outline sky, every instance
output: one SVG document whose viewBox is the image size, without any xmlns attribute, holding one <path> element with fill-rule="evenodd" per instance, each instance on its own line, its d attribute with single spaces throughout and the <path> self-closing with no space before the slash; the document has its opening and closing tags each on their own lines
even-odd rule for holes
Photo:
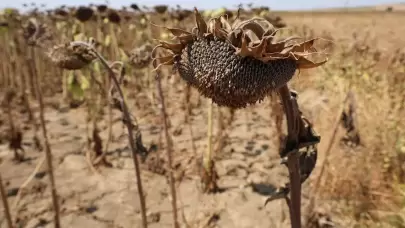
<svg viewBox="0 0 405 228">
<path fill-rule="evenodd" d="M 128 6 L 133 3 L 137 3 L 139 5 L 143 5 L 152 6 L 158 4 L 162 4 L 174 6 L 178 4 L 185 8 L 190 8 L 195 7 L 203 9 L 212 9 L 220 7 L 234 7 L 240 3 L 246 4 L 247 3 L 252 3 L 257 6 L 267 6 L 275 10 L 296 10 L 338 7 L 344 7 L 365 6 L 383 4 L 389 4 L 405 2 L 405 0 L 110 0 L 109 5 L 113 7 L 120 8 L 123 6 Z M 19 8 L 25 3 L 35 2 L 37 5 L 45 3 L 47 8 L 53 8 L 62 5 L 72 5 L 76 6 L 81 5 L 88 5 L 89 3 L 100 4 L 105 4 L 107 0 L 31 0 L 0 0 L 0 9 L 8 7 Z"/>
</svg>

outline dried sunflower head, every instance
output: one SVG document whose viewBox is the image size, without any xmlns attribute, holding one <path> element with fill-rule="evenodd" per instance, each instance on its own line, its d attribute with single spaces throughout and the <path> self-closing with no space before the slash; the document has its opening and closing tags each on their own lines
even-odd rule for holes
<svg viewBox="0 0 405 228">
<path fill-rule="evenodd" d="M 138 5 L 133 3 L 133 4 L 130 5 L 130 9 L 131 8 L 136 11 L 139 11 L 140 9 Z"/>
<path fill-rule="evenodd" d="M 24 39 L 26 40 L 28 45 L 45 47 L 49 45 L 53 38 L 52 33 L 48 26 L 45 24 L 40 22 L 35 18 L 32 17 L 27 20 L 22 26 Z"/>
<path fill-rule="evenodd" d="M 129 61 L 132 66 L 137 69 L 141 69 L 147 67 L 151 61 L 151 52 L 153 48 L 152 45 L 151 45 L 147 43 L 137 48 L 134 48 L 130 53 Z"/>
<path fill-rule="evenodd" d="M 6 27 L 4 28 L 9 27 L 9 23 L 8 22 L 0 21 L 0 27 Z"/>
<path fill-rule="evenodd" d="M 80 6 L 76 11 L 75 14 L 75 16 L 79 21 L 84 22 L 88 21 L 93 17 L 94 13 L 93 9 L 89 7 Z"/>
<path fill-rule="evenodd" d="M 156 5 L 155 7 L 154 5 L 154 9 L 157 13 L 162 14 L 163 14 L 168 10 L 168 6 L 166 5 Z"/>
<path fill-rule="evenodd" d="M 117 24 L 119 24 L 121 22 L 121 18 L 118 12 L 114 10 L 109 10 L 108 12 L 108 16 L 107 16 L 110 22 Z"/>
<path fill-rule="evenodd" d="M 103 13 L 107 11 L 108 7 L 108 6 L 104 4 L 99 4 L 101 5 L 97 5 L 97 10 L 99 13 Z"/>
<path fill-rule="evenodd" d="M 60 18 L 64 18 L 69 16 L 69 12 L 62 8 L 58 8 L 54 10 L 53 13 L 54 15 L 60 17 Z"/>
<path fill-rule="evenodd" d="M 308 55 L 317 52 L 313 45 L 316 38 L 299 43 L 296 36 L 276 41 L 275 36 L 277 31 L 267 20 L 260 18 L 255 18 L 243 21 L 236 19 L 232 25 L 228 21 L 225 15 L 211 19 L 206 24 L 199 12 L 195 9 L 196 22 L 197 26 L 190 32 L 175 28 L 165 28 L 174 35 L 179 43 L 170 43 L 163 41 L 155 48 L 163 48 L 169 50 L 170 55 L 161 57 L 153 55 L 154 64 L 159 64 L 156 69 L 163 65 L 173 65 L 183 79 L 199 90 L 201 94 L 211 99 L 220 106 L 226 106 L 234 108 L 242 108 L 262 100 L 271 93 L 287 83 L 293 76 L 297 69 L 312 68 L 324 64 L 326 60 L 315 63 L 307 59 Z"/>
<path fill-rule="evenodd" d="M 71 42 L 59 45 L 56 45 L 47 52 L 48 56 L 55 65 L 63 69 L 70 70 L 75 70 L 80 69 L 91 63 L 97 57 L 92 48 L 93 43 L 88 44 L 83 42 Z"/>
<path fill-rule="evenodd" d="M 182 21 L 188 17 L 193 13 L 193 11 L 185 9 L 183 10 L 184 9 L 179 9 L 175 11 L 170 14 L 170 17 L 175 20 Z"/>
</svg>

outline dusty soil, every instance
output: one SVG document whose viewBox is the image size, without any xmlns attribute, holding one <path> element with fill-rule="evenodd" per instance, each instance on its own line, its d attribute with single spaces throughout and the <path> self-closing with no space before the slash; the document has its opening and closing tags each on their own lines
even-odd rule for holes
<svg viewBox="0 0 405 228">
<path fill-rule="evenodd" d="M 275 187 L 285 183 L 287 177 L 286 168 L 280 165 L 274 138 L 269 137 L 274 135 L 268 101 L 243 111 L 236 112 L 236 119 L 229 128 L 229 137 L 223 150 L 217 152 L 217 170 L 220 177 L 219 184 L 223 192 L 209 195 L 202 194 L 193 153 L 201 154 L 206 148 L 206 109 L 194 109 L 192 117 L 192 135 L 188 124 L 184 124 L 184 113 L 177 113 L 180 106 L 181 96 L 170 100 L 169 110 L 172 136 L 174 141 L 176 164 L 181 164 L 177 171 L 179 202 L 179 210 L 182 215 L 181 220 L 185 227 L 229 227 L 275 227 L 288 213 L 283 201 L 273 201 L 264 208 L 263 204 L 267 194 L 273 191 Z M 138 227 L 140 223 L 140 206 L 136 188 L 134 170 L 126 135 L 118 112 L 114 112 L 113 141 L 109 146 L 107 160 L 111 162 L 112 167 L 99 167 L 97 171 L 91 170 L 85 157 L 86 145 L 86 126 L 84 118 L 86 114 L 84 108 L 70 109 L 53 104 L 54 108 L 49 105 L 46 109 L 46 119 L 54 160 L 57 189 L 60 197 L 62 221 L 63 227 Z M 20 163 L 12 162 L 12 153 L 4 142 L 0 147 L 1 171 L 4 178 L 13 215 L 17 217 L 23 227 L 53 227 L 52 220 L 53 216 L 48 177 L 44 172 L 46 165 L 42 166 L 34 177 L 22 191 L 21 198 L 16 208 L 16 191 L 33 173 L 36 167 L 44 157 L 44 152 L 38 152 L 34 147 L 33 128 L 25 129 L 23 142 L 27 161 Z M 148 210 L 150 227 L 171 227 L 172 220 L 170 194 L 166 177 L 147 170 L 147 165 L 143 163 L 142 176 Z M 152 123 L 159 119 L 159 113 L 155 113 L 151 108 L 142 110 L 135 107 L 131 111 L 138 117 L 145 145 L 160 144 L 160 125 Z M 150 155 L 146 162 L 156 161 L 159 155 L 165 157 L 164 148 L 158 146 L 158 150 Z M 103 121 L 99 126 L 103 140 L 107 137 L 107 124 Z M 191 138 L 194 138 L 196 150 L 194 153 Z M 17 114 L 19 121 L 26 119 L 23 115 Z M 59 103 L 53 99 L 50 103 Z M 6 227 L 4 221 L 1 227 Z"/>
<path fill-rule="evenodd" d="M 191 120 L 191 129 L 184 121 L 182 86 L 174 87 L 166 93 L 171 125 L 170 131 L 174 142 L 177 186 L 182 227 L 229 227 L 242 228 L 265 227 L 288 227 L 288 212 L 284 201 L 274 201 L 263 207 L 266 195 L 285 182 L 288 176 L 285 167 L 280 165 L 273 122 L 268 100 L 251 108 L 236 112 L 236 120 L 228 127 L 229 135 L 224 148 L 220 151 L 216 151 L 219 186 L 224 190 L 219 193 L 207 195 L 201 193 L 196 164 L 196 160 L 206 149 L 206 135 L 207 127 L 206 100 L 202 98 L 203 106 L 193 109 Z M 108 148 L 107 160 L 111 163 L 112 167 L 98 166 L 95 171 L 91 169 L 86 158 L 87 131 L 85 122 L 86 112 L 85 108 L 70 109 L 60 104 L 60 94 L 47 99 L 46 118 L 54 162 L 57 188 L 61 206 L 62 227 L 140 227 L 140 208 L 133 165 L 125 131 L 120 120 L 120 114 L 114 111 L 113 139 Z M 24 227 L 53 227 L 52 221 L 53 217 L 49 183 L 45 165 L 40 166 L 38 172 L 34 172 L 44 157 L 44 152 L 39 152 L 35 147 L 33 127 L 28 124 L 26 115 L 19 105 L 14 111 L 15 120 L 24 130 L 23 146 L 26 152 L 26 162 L 16 163 L 6 141 L 2 140 L 0 146 L 0 171 L 4 179 L 13 217 Z M 142 177 L 145 193 L 150 227 L 171 227 L 172 221 L 170 193 L 166 177 L 149 169 L 154 161 L 159 161 L 159 156 L 165 158 L 164 139 L 162 135 L 159 108 L 150 105 L 146 94 L 141 93 L 136 96 L 136 100 L 144 101 L 137 105 L 131 100 L 131 111 L 138 119 L 145 145 L 157 144 L 157 150 L 150 154 L 142 169 Z M 345 16 L 344 21 L 339 14 L 325 15 L 313 15 L 309 14 L 284 15 L 288 24 L 299 25 L 306 23 L 311 27 L 317 22 L 317 31 L 327 31 L 334 34 L 341 41 L 350 40 L 354 32 L 365 33 L 365 30 L 387 24 L 391 25 L 378 34 L 386 38 L 377 44 L 383 48 L 391 49 L 402 41 L 401 36 L 389 36 L 393 32 L 401 33 L 396 25 L 400 22 L 396 15 L 376 15 L 371 22 L 367 16 Z M 299 89 L 300 96 L 299 101 L 304 114 L 316 123 L 320 122 L 320 111 L 328 109 L 330 116 L 324 116 L 332 121 L 323 121 L 324 125 L 315 125 L 321 134 L 329 132 L 335 114 L 328 102 L 329 98 L 314 88 L 310 89 Z M 107 139 L 107 113 L 99 124 L 102 140 Z M 0 131 L 3 136 L 7 134 L 7 119 L 5 114 L 0 113 Z M 30 180 L 23 190 L 17 205 L 16 191 L 26 180 Z M 307 182 L 303 187 L 304 210 L 310 188 Z M 3 211 L 0 209 L 0 228 L 6 227 Z M 39 110 L 33 101 L 34 112 Z M 356 17 L 354 24 L 348 23 Z M 320 147 L 324 147 L 326 136 Z"/>
</svg>

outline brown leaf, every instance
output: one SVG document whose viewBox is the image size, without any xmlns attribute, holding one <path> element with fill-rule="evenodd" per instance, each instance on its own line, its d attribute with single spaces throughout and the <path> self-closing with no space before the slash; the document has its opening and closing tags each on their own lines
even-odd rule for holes
<svg viewBox="0 0 405 228">
<path fill-rule="evenodd" d="M 266 52 L 269 53 L 279 53 L 285 48 L 285 44 L 284 42 L 280 42 L 278 43 L 268 43 L 266 48 Z"/>
<path fill-rule="evenodd" d="M 210 22 L 208 26 L 208 31 L 209 33 L 213 33 L 216 36 L 218 36 L 218 30 L 222 28 L 222 25 L 219 19 L 220 18 L 213 18 Z"/>
<path fill-rule="evenodd" d="M 173 55 L 169 56 L 161 57 L 153 59 L 153 66 L 154 66 L 158 63 L 159 63 L 155 68 L 153 71 L 155 71 L 161 67 L 163 65 L 171 65 L 175 62 L 174 61 L 175 56 Z"/>
<path fill-rule="evenodd" d="M 230 24 L 227 19 L 223 16 L 222 15 L 219 19 L 222 25 L 223 30 L 224 29 L 228 32 L 229 32 L 233 29 L 232 28 Z"/>
<path fill-rule="evenodd" d="M 285 47 L 280 53 L 280 54 L 285 55 L 287 55 L 292 52 L 292 51 L 295 46 L 288 46 L 290 47 Z"/>
<path fill-rule="evenodd" d="M 236 51 L 236 53 L 242 56 L 248 56 L 250 52 L 247 46 L 248 44 L 248 42 L 247 37 L 245 33 L 242 33 L 241 42 L 242 40 L 240 49 Z"/>
<path fill-rule="evenodd" d="M 265 33 L 264 32 L 263 36 L 270 36 L 274 37 L 277 33 L 279 30 L 280 29 L 275 29 L 273 25 L 271 25 L 273 26 L 266 30 Z"/>
<path fill-rule="evenodd" d="M 271 61 L 274 60 L 284 59 L 288 58 L 288 56 L 282 55 L 279 53 L 270 53 L 266 54 L 259 59 L 265 62 Z"/>
<path fill-rule="evenodd" d="M 249 23 L 244 24 L 240 27 L 244 30 L 249 30 L 253 32 L 257 37 L 259 40 L 262 39 L 265 32 L 264 28 L 259 24 L 255 22 L 251 22 Z"/>
<path fill-rule="evenodd" d="M 170 43 L 163 41 L 159 41 L 159 42 L 163 48 L 168 49 L 172 51 L 177 54 L 181 53 L 181 52 L 184 47 L 185 46 L 181 43 Z"/>
<path fill-rule="evenodd" d="M 241 38 L 243 33 L 241 29 L 237 29 L 235 30 L 234 30 L 230 33 L 228 34 L 227 38 L 234 47 L 240 47 L 241 45 Z"/>
<path fill-rule="evenodd" d="M 250 48 L 252 53 L 253 53 L 254 58 L 255 57 L 262 57 L 262 56 L 266 49 L 267 44 L 266 40 L 263 39 L 259 44 L 255 46 Z"/>
<path fill-rule="evenodd" d="M 300 69 L 308 69 L 317 67 L 322 65 L 328 61 L 328 59 L 326 59 L 323 61 L 316 63 L 314 63 L 314 62 L 303 57 L 301 57 L 297 62 L 297 68 Z"/>
<path fill-rule="evenodd" d="M 199 35 L 202 35 L 208 31 L 206 22 L 204 20 L 201 15 L 198 11 L 196 7 L 194 9 L 195 13 L 195 17 L 197 25 L 199 31 Z"/>
<path fill-rule="evenodd" d="M 317 38 L 313 38 L 313 39 L 306 41 L 297 45 L 294 45 L 293 50 L 292 48 L 292 52 L 305 52 L 309 51 L 314 44 L 315 40 L 319 39 Z"/>
<path fill-rule="evenodd" d="M 191 34 L 187 35 L 182 35 L 177 37 L 177 38 L 180 42 L 180 43 L 184 45 L 190 42 L 194 39 L 194 36 Z"/>
<path fill-rule="evenodd" d="M 187 35 L 191 35 L 191 33 L 181 29 L 176 28 L 172 28 L 164 27 L 166 29 L 171 32 L 174 36 L 178 37 Z"/>
</svg>

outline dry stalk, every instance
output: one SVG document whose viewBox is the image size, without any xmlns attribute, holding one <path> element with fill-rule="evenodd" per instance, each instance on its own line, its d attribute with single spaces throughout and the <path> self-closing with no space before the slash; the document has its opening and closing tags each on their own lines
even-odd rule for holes
<svg viewBox="0 0 405 228">
<path fill-rule="evenodd" d="M 172 154 L 173 149 L 172 146 L 172 142 L 169 134 L 168 127 L 168 119 L 165 104 L 163 91 L 162 89 L 160 73 L 159 71 L 156 71 L 156 84 L 160 100 L 161 105 L 161 114 L 163 123 L 166 142 L 166 150 L 168 162 L 169 176 L 169 182 L 171 193 L 172 200 L 173 220 L 173 227 L 175 228 L 179 228 L 180 226 L 178 222 L 178 217 L 177 202 L 175 182 L 173 167 Z"/>
<path fill-rule="evenodd" d="M 4 211 L 6 219 L 7 224 L 9 228 L 13 228 L 12 218 L 11 215 L 9 206 L 7 197 L 3 183 L 2 177 L 0 172 L 0 189 L 1 197 L 3 204 Z"/>
<path fill-rule="evenodd" d="M 207 123 L 208 127 L 207 132 L 207 148 L 206 152 L 203 156 L 203 169 L 201 175 L 203 186 L 203 191 L 209 193 L 215 192 L 219 189 L 218 188 L 216 180 L 217 180 L 217 175 L 215 169 L 215 164 L 212 158 L 213 148 L 212 138 L 213 128 L 213 109 L 214 103 L 210 100 L 208 100 L 208 112 Z"/>
<path fill-rule="evenodd" d="M 120 103 L 123 115 L 125 120 L 124 122 L 127 128 L 128 134 L 128 138 L 130 146 L 132 153 L 133 162 L 134 162 L 137 186 L 140 200 L 141 207 L 142 225 L 143 228 L 147 228 L 146 205 L 144 196 L 140 171 L 139 163 L 137 155 L 139 150 L 138 146 L 134 143 L 136 142 L 133 135 L 134 126 L 131 121 L 131 117 L 129 112 L 128 107 L 124 99 L 124 95 L 117 78 L 105 59 L 95 50 L 93 50 L 95 54 L 100 61 L 102 65 L 106 68 L 117 92 L 120 98 Z M 136 131 L 138 128 L 136 125 Z"/>
<path fill-rule="evenodd" d="M 288 154 L 287 160 L 287 164 L 289 175 L 289 180 L 291 188 L 290 193 L 291 200 L 287 197 L 285 197 L 290 213 L 291 228 L 301 228 L 301 178 L 299 162 L 299 150 L 292 152 Z M 294 110 L 290 110 L 292 107 L 291 102 L 293 102 L 291 93 L 287 86 L 283 86 L 280 90 L 280 94 L 284 94 L 281 97 L 282 99 L 284 110 L 287 116 L 294 112 Z M 294 123 L 287 121 L 287 125 L 289 140 L 294 142 L 298 142 L 298 136 L 294 130 Z"/>
<path fill-rule="evenodd" d="M 4 102 L 6 106 L 6 110 L 8 118 L 9 126 L 10 130 L 9 143 L 9 149 L 13 150 L 14 154 L 14 159 L 19 162 L 21 162 L 24 160 L 24 156 L 25 152 L 22 146 L 22 131 L 15 125 L 13 116 L 11 103 L 13 99 L 14 99 L 16 95 L 16 91 L 13 89 L 9 89 L 6 93 L 4 98 Z M 19 152 L 20 150 L 21 154 Z"/>
<path fill-rule="evenodd" d="M 333 129 L 331 136 L 327 145 L 327 148 L 325 152 L 325 156 L 320 168 L 320 171 L 317 177 L 313 186 L 314 191 L 312 194 L 307 207 L 308 211 L 313 211 L 316 205 L 316 201 L 318 196 L 318 192 L 320 187 L 323 175 L 326 168 L 329 163 L 329 159 L 330 153 L 335 142 L 341 121 L 343 112 L 346 105 L 350 98 L 352 91 L 351 93 L 350 89 L 342 103 L 337 115 L 332 129 Z M 308 214 L 306 221 L 307 225 L 309 223 L 311 218 L 311 214 Z"/>
<path fill-rule="evenodd" d="M 314 191 L 313 196 L 311 199 L 311 203 L 315 198 L 318 192 L 323 175 L 324 172 L 329 162 L 328 160 L 331 150 L 333 146 L 338 132 L 341 119 L 344 108 L 350 97 L 351 91 L 349 91 L 346 96 L 343 102 L 337 115 L 332 129 L 333 129 L 329 142 L 328 141 L 326 152 L 325 150 L 324 160 L 321 165 L 319 174 L 315 182 L 314 187 Z"/>
<path fill-rule="evenodd" d="M 43 155 L 43 156 L 38 163 L 31 174 L 20 186 L 14 201 L 13 206 L 13 210 L 17 210 L 17 207 L 20 201 L 22 194 L 23 191 L 29 184 L 34 178 L 35 176 L 42 167 L 45 160 L 46 160 L 46 156 Z"/>
<path fill-rule="evenodd" d="M 142 184 L 139 161 L 138 160 L 138 155 L 144 150 L 141 139 L 141 134 L 137 124 L 134 124 L 131 120 L 131 116 L 129 112 L 128 107 L 125 101 L 124 95 L 119 82 L 113 70 L 102 56 L 95 49 L 93 43 L 89 43 L 81 41 L 75 41 L 64 45 L 55 46 L 48 54 L 52 61 L 59 67 L 70 70 L 76 69 L 80 69 L 91 63 L 95 59 L 99 59 L 100 62 L 107 71 L 109 76 L 113 83 L 115 91 L 118 93 L 118 98 L 113 102 L 117 102 L 117 108 L 122 112 L 125 126 L 126 126 L 128 133 L 128 139 L 135 168 L 136 181 L 140 203 L 141 209 L 142 227 L 147 228 L 146 207 Z M 133 133 L 135 129 L 136 133 L 136 141 Z"/>
<path fill-rule="evenodd" d="M 52 158 L 52 154 L 47 132 L 46 124 L 44 114 L 44 109 L 45 109 L 43 100 L 42 91 L 41 91 L 39 79 L 35 73 L 33 80 L 34 80 L 34 84 L 36 95 L 37 100 L 39 104 L 39 108 L 40 114 L 39 112 L 40 121 L 44 143 L 45 149 L 46 160 L 48 168 L 48 172 L 50 181 L 51 189 L 52 200 L 54 212 L 54 220 L 55 228 L 61 228 L 60 221 L 60 215 L 58 198 L 53 170 Z M 36 53 L 35 52 L 32 47 L 32 52 Z"/>
<path fill-rule="evenodd" d="M 278 147 L 279 149 L 282 143 L 283 137 L 282 125 L 283 123 L 283 110 L 278 101 L 277 96 L 271 96 L 270 98 L 271 118 L 273 119 L 277 136 L 277 141 Z"/>
</svg>

